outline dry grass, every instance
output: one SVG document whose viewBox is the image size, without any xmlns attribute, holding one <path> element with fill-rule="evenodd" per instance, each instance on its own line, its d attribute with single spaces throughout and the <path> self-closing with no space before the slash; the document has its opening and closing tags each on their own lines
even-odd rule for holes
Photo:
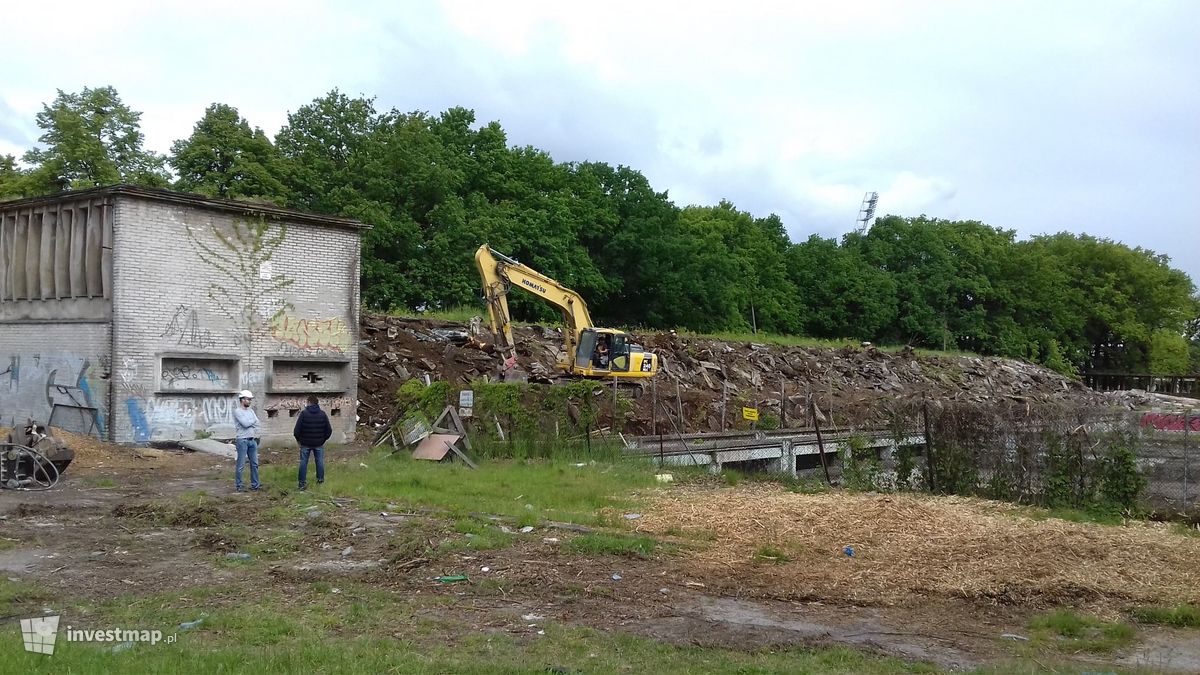
<svg viewBox="0 0 1200 675">
<path fill-rule="evenodd" d="M 655 501 L 636 524 L 639 531 L 652 534 L 698 533 L 713 543 L 692 553 L 686 565 L 707 577 L 754 594 L 791 599 L 816 599 L 876 605 L 916 604 L 924 599 L 956 598 L 1035 606 L 1071 604 L 1113 611 L 1144 604 L 1200 601 L 1200 539 L 1178 535 L 1162 524 L 1136 522 L 1122 527 L 1052 520 L 1035 520 L 1019 515 L 1015 506 L 971 498 L 841 493 L 806 495 L 791 493 L 778 486 L 755 485 L 720 489 L 682 487 Z M 765 545 L 781 551 L 790 559 L 783 565 L 763 565 L 755 553 Z M 843 553 L 846 545 L 854 548 L 854 558 Z"/>
</svg>

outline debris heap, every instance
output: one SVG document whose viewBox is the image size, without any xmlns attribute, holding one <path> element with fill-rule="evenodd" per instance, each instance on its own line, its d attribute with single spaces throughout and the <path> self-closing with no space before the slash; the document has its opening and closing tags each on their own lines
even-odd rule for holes
<svg viewBox="0 0 1200 675">
<path fill-rule="evenodd" d="M 1070 378 L 1026 362 L 990 357 L 924 355 L 909 349 L 883 351 L 871 346 L 839 348 L 771 345 L 753 342 L 731 342 L 666 333 L 635 335 L 643 347 L 660 355 L 663 365 L 651 391 L 649 384 L 625 416 L 628 433 L 650 433 L 653 401 L 669 401 L 684 413 L 685 432 L 720 431 L 722 412 L 748 405 L 787 419 L 792 427 L 810 413 L 810 397 L 822 417 L 832 415 L 834 421 L 864 420 L 898 401 L 931 400 L 988 403 L 1060 404 L 1133 407 L 1126 398 L 1099 393 Z M 410 378 L 442 380 L 464 387 L 483 379 L 495 380 L 499 358 L 489 346 L 473 338 L 467 325 L 454 322 L 365 314 L 361 325 L 359 397 L 361 423 L 376 428 L 393 418 L 395 389 Z M 552 382 L 562 341 L 560 329 L 537 326 L 515 327 L 519 358 L 534 382 Z"/>
</svg>

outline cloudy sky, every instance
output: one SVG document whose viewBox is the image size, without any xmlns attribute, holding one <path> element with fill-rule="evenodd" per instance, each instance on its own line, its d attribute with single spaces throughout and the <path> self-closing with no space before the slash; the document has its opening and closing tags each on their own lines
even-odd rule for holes
<svg viewBox="0 0 1200 675">
<path fill-rule="evenodd" d="M 1062 231 L 1086 232 L 1170 255 L 1174 266 L 1200 280 L 1200 220 L 1195 202 L 1200 176 L 1200 2 L 1185 0 L 1070 2 L 851 1 L 753 2 L 357 2 L 353 0 L 225 1 L 180 4 L 110 0 L 105 2 L 16 3 L 4 9 L 6 54 L 0 58 L 0 153 L 21 153 L 37 141 L 36 114 L 56 93 L 111 84 L 142 117 L 148 147 L 165 153 L 173 140 L 187 136 L 210 102 L 226 102 L 273 135 L 295 109 L 336 87 L 350 95 L 374 96 L 379 109 L 439 111 L 457 105 L 474 109 L 480 122 L 499 120 L 513 144 L 537 146 L 561 161 L 595 160 L 635 167 L 678 204 L 713 204 L 723 198 L 758 216 L 779 213 L 793 239 L 840 235 L 853 228 L 863 193 L 878 191 L 880 213 L 976 220 L 1029 235 Z"/>
</svg>

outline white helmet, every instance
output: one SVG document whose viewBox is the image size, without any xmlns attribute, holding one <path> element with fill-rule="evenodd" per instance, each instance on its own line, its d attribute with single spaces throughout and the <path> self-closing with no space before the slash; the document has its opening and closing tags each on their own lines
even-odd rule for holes
<svg viewBox="0 0 1200 675">
<path fill-rule="evenodd" d="M 242 390 L 239 394 L 238 399 L 245 398 L 253 399 L 254 397 L 251 391 L 247 390 Z"/>
</svg>

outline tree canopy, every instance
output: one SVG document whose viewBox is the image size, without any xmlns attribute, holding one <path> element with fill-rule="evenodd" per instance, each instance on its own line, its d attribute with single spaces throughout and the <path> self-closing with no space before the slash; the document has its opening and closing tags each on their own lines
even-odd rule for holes
<svg viewBox="0 0 1200 675">
<path fill-rule="evenodd" d="M 58 96 L 36 116 L 44 135 L 21 159 L 0 156 L 0 199 L 118 183 L 164 186 L 221 198 L 263 200 L 308 211 L 354 217 L 373 226 L 363 239 L 362 298 L 367 309 L 482 307 L 473 253 L 484 242 L 579 291 L 601 324 L 714 331 L 758 330 L 823 338 L 862 340 L 1030 359 L 1061 370 L 1096 369 L 1162 373 L 1200 368 L 1200 297 L 1193 282 L 1160 254 L 1083 234 L 1062 233 L 1017 240 L 1015 232 L 974 221 L 885 215 L 868 232 L 793 242 L 777 215 L 755 216 L 731 204 L 678 206 L 635 168 L 595 162 L 561 163 L 535 147 L 510 145 L 500 122 L 479 123 L 470 109 L 455 107 L 438 114 L 377 110 L 374 100 L 332 91 L 291 113 L 273 140 L 225 103 L 209 105 L 188 138 L 175 141 L 167 158 L 144 149 L 139 113 L 127 108 L 111 86 Z M 553 310 L 530 295 L 512 295 L 513 312 L 528 319 L 554 319 Z"/>
</svg>

